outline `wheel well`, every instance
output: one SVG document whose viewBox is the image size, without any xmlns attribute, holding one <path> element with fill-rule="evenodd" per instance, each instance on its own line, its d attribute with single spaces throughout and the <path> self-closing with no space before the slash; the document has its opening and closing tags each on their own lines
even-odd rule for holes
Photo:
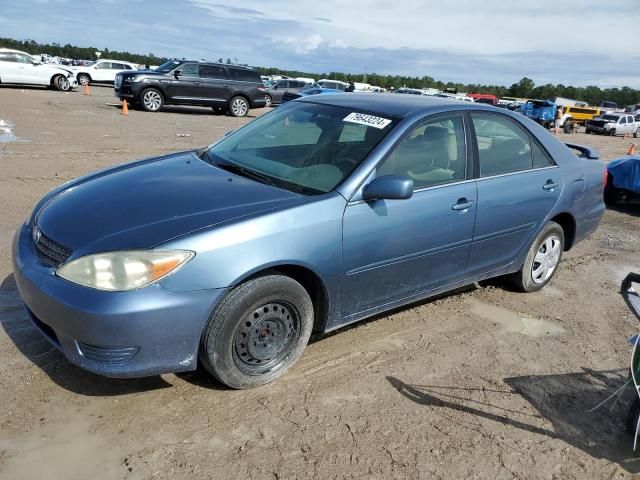
<svg viewBox="0 0 640 480">
<path fill-rule="evenodd" d="M 54 86 L 54 79 L 57 77 L 62 75 L 61 73 L 57 73 L 53 75 L 50 80 L 50 86 Z"/>
<path fill-rule="evenodd" d="M 233 95 L 229 101 L 229 106 L 231 102 L 231 100 L 235 97 L 241 97 L 245 99 L 251 108 L 252 104 L 252 103 L 250 99 L 246 94 L 242 93 L 237 93 Z"/>
<path fill-rule="evenodd" d="M 562 227 L 564 233 L 565 241 L 564 250 L 566 251 L 570 250 L 573 245 L 575 237 L 576 227 L 575 220 L 571 214 L 567 213 L 560 213 L 550 220 L 557 223 Z"/>
<path fill-rule="evenodd" d="M 326 323 L 328 310 L 328 295 L 325 287 L 321 279 L 310 269 L 296 265 L 290 265 L 278 265 L 255 273 L 245 280 L 271 273 L 279 273 L 294 279 L 303 286 L 309 295 L 314 306 L 314 331 L 321 331 Z"/>
</svg>

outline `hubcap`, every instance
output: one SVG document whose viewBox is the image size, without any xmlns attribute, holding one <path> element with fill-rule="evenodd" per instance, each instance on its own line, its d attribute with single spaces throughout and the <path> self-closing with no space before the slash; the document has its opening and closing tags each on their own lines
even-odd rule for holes
<svg viewBox="0 0 640 480">
<path fill-rule="evenodd" d="M 269 95 L 265 96 L 266 106 L 267 107 L 269 107 L 271 105 L 271 101 L 272 101 L 270 96 Z"/>
<path fill-rule="evenodd" d="M 555 235 L 551 235 L 541 244 L 534 258 L 531 275 L 534 283 L 539 284 L 543 283 L 551 277 L 557 266 L 561 255 L 561 242 L 559 237 Z"/>
<path fill-rule="evenodd" d="M 239 98 L 233 101 L 231 108 L 233 112 L 236 116 L 243 116 L 245 115 L 247 111 L 247 107 L 246 102 L 242 99 Z"/>
<path fill-rule="evenodd" d="M 143 100 L 145 107 L 150 110 L 159 110 L 161 103 L 161 99 L 160 94 L 154 91 L 149 91 L 144 94 Z"/>
<path fill-rule="evenodd" d="M 291 345 L 295 342 L 299 332 L 298 323 L 298 318 L 293 307 L 282 302 L 273 302 L 264 305 L 249 313 L 242 321 L 236 332 L 234 342 L 234 359 L 239 369 L 248 374 L 259 374 L 272 369 L 276 367 L 284 361 L 289 353 Z"/>
<path fill-rule="evenodd" d="M 62 77 L 61 77 L 58 82 L 58 84 L 61 90 L 65 91 L 69 89 L 70 84 L 68 80 L 66 78 Z"/>
<path fill-rule="evenodd" d="M 79 79 L 79 83 L 84 86 L 85 85 L 89 84 L 88 77 L 84 75 L 81 75 Z"/>
</svg>

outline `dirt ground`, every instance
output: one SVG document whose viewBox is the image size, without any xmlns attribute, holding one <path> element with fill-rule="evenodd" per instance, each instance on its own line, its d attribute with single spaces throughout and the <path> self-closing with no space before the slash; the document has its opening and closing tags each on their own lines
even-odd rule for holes
<svg viewBox="0 0 640 480">
<path fill-rule="evenodd" d="M 143 157 L 202 146 L 249 120 L 213 115 L 209 109 L 174 108 L 156 115 L 134 110 L 122 117 L 109 87 L 92 87 L 91 96 L 34 89 L 0 87 L 0 117 L 17 138 L 0 146 L 0 479 L 258 479 L 355 478 L 380 479 L 624 479 L 640 473 L 640 456 L 632 454 L 632 438 L 623 431 L 631 391 L 615 406 L 586 413 L 625 382 L 630 351 L 625 339 L 638 329 L 618 292 L 621 279 L 629 270 L 640 270 L 640 209 L 608 210 L 597 232 L 566 255 L 555 278 L 541 293 L 516 294 L 498 282 L 478 285 L 313 340 L 298 363 L 276 383 L 246 392 L 224 389 L 202 372 L 123 381 L 99 377 L 72 366 L 30 324 L 16 290 L 10 266 L 10 238 L 42 195 L 61 182 L 103 167 Z M 632 140 L 577 134 L 560 138 L 597 146 L 607 161 L 626 152 Z"/>
</svg>

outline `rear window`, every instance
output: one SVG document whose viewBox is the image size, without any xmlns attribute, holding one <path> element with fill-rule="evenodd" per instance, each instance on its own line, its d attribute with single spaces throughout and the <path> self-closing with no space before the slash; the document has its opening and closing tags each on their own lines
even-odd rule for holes
<svg viewBox="0 0 640 480">
<path fill-rule="evenodd" d="M 249 82 L 262 83 L 261 79 L 257 71 L 232 68 L 228 68 L 232 79 L 239 81 L 245 81 Z"/>
</svg>

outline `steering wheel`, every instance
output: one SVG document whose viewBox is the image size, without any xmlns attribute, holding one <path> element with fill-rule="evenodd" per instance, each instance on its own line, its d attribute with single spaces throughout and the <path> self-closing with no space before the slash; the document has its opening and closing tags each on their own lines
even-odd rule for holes
<svg viewBox="0 0 640 480">
<path fill-rule="evenodd" d="M 345 156 L 340 158 L 334 165 L 339 168 L 345 175 L 348 174 L 356 168 L 360 161 L 352 157 Z"/>
</svg>

